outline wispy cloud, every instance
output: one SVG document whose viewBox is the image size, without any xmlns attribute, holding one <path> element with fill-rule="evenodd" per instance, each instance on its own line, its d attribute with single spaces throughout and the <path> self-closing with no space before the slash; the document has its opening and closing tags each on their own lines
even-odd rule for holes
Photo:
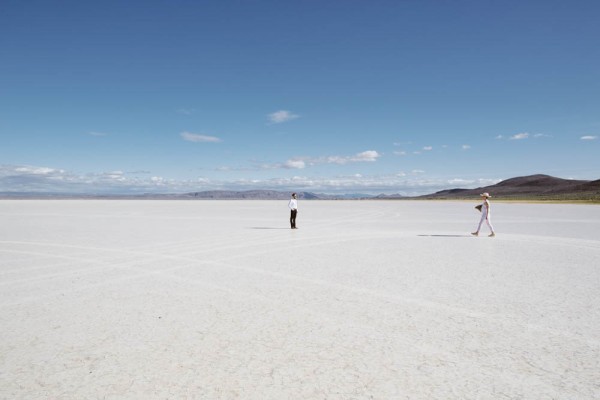
<svg viewBox="0 0 600 400">
<path fill-rule="evenodd" d="M 372 150 L 368 150 L 357 154 L 352 156 L 333 156 L 327 157 L 326 163 L 340 164 L 341 165 L 349 163 L 360 162 L 375 162 L 381 155 L 376 151 Z"/>
<path fill-rule="evenodd" d="M 499 183 L 500 179 L 463 179 L 459 178 L 451 179 L 437 179 L 427 178 L 422 170 L 414 170 L 409 173 L 402 172 L 386 175 L 370 175 L 356 174 L 331 178 L 320 177 L 296 176 L 289 178 L 277 178 L 256 182 L 245 181 L 244 183 L 252 186 L 277 190 L 303 190 L 328 193 L 345 193 L 358 192 L 375 194 L 384 193 L 400 193 L 406 196 L 433 193 L 444 189 L 461 188 L 475 188 Z"/>
<path fill-rule="evenodd" d="M 193 109 L 179 109 L 175 111 L 178 112 L 176 113 L 183 115 L 189 115 L 187 116 L 194 114 L 196 111 Z"/>
<path fill-rule="evenodd" d="M 583 136 L 579 139 L 582 140 L 586 141 L 597 140 L 598 138 L 598 136 L 586 135 L 587 136 Z"/>
<path fill-rule="evenodd" d="M 202 177 L 186 180 L 169 179 L 159 175 L 137 176 L 118 170 L 99 173 L 78 174 L 61 169 L 45 167 L 0 165 L 0 192 L 75 193 L 115 194 L 156 193 L 182 193 L 205 190 L 239 190 L 262 189 L 293 191 L 304 190 L 327 193 L 401 193 L 405 195 L 419 195 L 457 187 L 472 188 L 493 184 L 500 181 L 491 179 L 468 179 L 456 178 L 448 180 L 427 177 L 425 171 L 416 169 L 406 173 L 402 172 L 378 175 L 367 175 L 356 173 L 345 176 L 325 177 L 298 176 L 277 178 L 219 180 Z"/>
<path fill-rule="evenodd" d="M 91 131 L 93 132 L 88 132 L 88 135 L 96 137 L 103 137 L 108 136 L 108 133 L 99 132 Z"/>
<path fill-rule="evenodd" d="M 21 165 L 0 165 L 0 192 L 15 193 L 41 193 L 108 194 L 158 193 L 191 191 L 197 189 L 201 178 L 194 180 L 180 180 L 168 179 L 157 176 L 145 177 L 116 170 L 107 172 L 79 174 L 74 172 L 55 168 Z"/>
<path fill-rule="evenodd" d="M 401 193 L 405 195 L 413 195 L 430 193 L 450 187 L 446 181 L 431 180 L 412 174 L 407 175 L 401 172 L 396 174 L 386 175 L 371 175 L 355 174 L 344 176 L 338 176 L 333 178 L 321 177 L 297 176 L 282 178 L 274 178 L 259 182 L 241 181 L 236 182 L 237 184 L 276 190 L 304 190 L 316 192 L 344 194 L 356 192 L 376 194 L 383 193 Z"/>
<path fill-rule="evenodd" d="M 428 151 L 432 151 L 433 149 L 433 147 L 431 146 L 426 146 L 421 150 Z"/>
<path fill-rule="evenodd" d="M 277 124 L 286 122 L 299 118 L 299 115 L 298 115 L 286 110 L 280 110 L 267 115 L 270 122 L 274 124 Z"/>
<path fill-rule="evenodd" d="M 19 175 L 40 176 L 49 176 L 47 177 L 59 176 L 65 173 L 65 170 L 44 167 L 22 166 L 15 166 L 12 171 Z M 5 168 L 4 172 L 6 173 L 7 171 Z M 12 169 L 7 169 L 10 171 Z"/>
<path fill-rule="evenodd" d="M 214 143 L 223 141 L 221 139 L 217 137 L 198 134 L 187 132 L 182 132 L 180 135 L 184 140 L 192 142 L 201 143 Z"/>
<path fill-rule="evenodd" d="M 465 144 L 461 146 L 462 150 L 467 150 L 471 149 L 471 146 L 466 144 Z"/>
<path fill-rule="evenodd" d="M 522 140 L 527 139 L 531 136 L 530 135 L 529 133 L 519 133 L 514 135 L 509 138 L 511 140 Z"/>
<path fill-rule="evenodd" d="M 539 133 L 533 134 L 526 132 L 522 132 L 524 133 L 519 133 L 508 137 L 508 140 L 523 140 L 531 138 L 537 139 L 546 138 L 551 138 L 552 136 L 547 134 Z M 500 140 L 505 139 L 505 136 L 501 135 L 497 135 L 495 139 Z"/>
<path fill-rule="evenodd" d="M 306 163 L 304 160 L 298 159 L 290 159 L 283 164 L 283 167 L 287 169 L 303 169 L 306 167 Z"/>
<path fill-rule="evenodd" d="M 118 181 L 122 182 L 126 180 L 126 179 L 125 175 L 123 171 L 114 171 L 110 172 L 105 172 L 100 175 L 101 176 L 106 179 L 111 180 Z"/>
<path fill-rule="evenodd" d="M 294 157 L 282 163 L 270 164 L 262 164 L 259 168 L 265 170 L 274 169 L 303 169 L 307 167 L 326 164 L 331 164 L 344 165 L 353 163 L 374 162 L 382 156 L 376 150 L 369 150 L 349 156 L 340 156 L 336 155 L 332 156 L 314 157 Z"/>
</svg>

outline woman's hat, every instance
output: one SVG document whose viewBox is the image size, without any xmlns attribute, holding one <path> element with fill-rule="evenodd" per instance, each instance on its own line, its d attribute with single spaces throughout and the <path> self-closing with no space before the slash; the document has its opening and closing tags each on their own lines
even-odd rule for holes
<svg viewBox="0 0 600 400">
<path fill-rule="evenodd" d="M 489 193 L 485 192 L 481 194 L 480 195 L 480 196 L 490 198 L 492 197 Z"/>
</svg>

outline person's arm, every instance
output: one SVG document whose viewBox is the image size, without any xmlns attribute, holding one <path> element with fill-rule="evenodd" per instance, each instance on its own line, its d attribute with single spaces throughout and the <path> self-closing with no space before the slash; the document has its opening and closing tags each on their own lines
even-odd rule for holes
<svg viewBox="0 0 600 400">
<path fill-rule="evenodd" d="M 490 206 L 491 206 L 488 200 L 487 199 L 485 200 L 486 206 L 486 217 L 485 217 L 487 220 L 490 212 Z"/>
</svg>

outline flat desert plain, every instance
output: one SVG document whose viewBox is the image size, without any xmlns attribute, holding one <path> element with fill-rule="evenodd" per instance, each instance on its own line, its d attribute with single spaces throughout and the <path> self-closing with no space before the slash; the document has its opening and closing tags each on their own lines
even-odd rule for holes
<svg viewBox="0 0 600 400">
<path fill-rule="evenodd" d="M 491 201 L 497 237 L 471 236 L 480 216 L 471 202 L 379 201 L 299 201 L 298 230 L 289 230 L 287 201 L 0 201 L 0 399 L 566 399 L 600 399 L 600 206 L 576 205 L 499 203 Z"/>
</svg>

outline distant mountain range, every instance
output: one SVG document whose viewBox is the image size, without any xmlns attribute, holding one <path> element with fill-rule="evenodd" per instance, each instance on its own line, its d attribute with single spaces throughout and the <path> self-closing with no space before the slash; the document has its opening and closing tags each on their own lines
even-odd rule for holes
<svg viewBox="0 0 600 400">
<path fill-rule="evenodd" d="M 0 199 L 91 199 L 156 200 L 286 200 L 291 198 L 291 192 L 287 192 L 267 190 L 231 191 L 227 190 L 215 190 L 211 191 L 203 191 L 186 193 L 172 194 L 149 193 L 143 194 L 75 194 L 53 193 L 6 192 L 0 192 Z M 368 196 L 358 194 L 338 195 L 319 194 L 310 192 L 297 192 L 298 198 L 306 200 L 328 200 L 351 199 L 364 198 Z"/>
<path fill-rule="evenodd" d="M 333 195 L 305 192 L 297 192 L 300 199 L 311 200 L 337 200 L 356 199 L 373 200 L 428 199 L 471 199 L 483 192 L 489 192 L 495 199 L 520 200 L 548 200 L 587 201 L 600 202 L 600 180 L 591 181 L 562 179 L 546 175 L 533 175 L 508 179 L 494 185 L 472 189 L 453 188 L 426 195 L 413 197 L 406 197 L 399 194 L 371 196 L 359 194 Z M 88 194 L 84 195 L 21 193 L 0 193 L 0 198 L 9 199 L 120 199 L 195 200 L 285 200 L 290 198 L 290 192 L 267 190 L 236 191 L 214 190 L 177 194 L 104 195 Z"/>
<path fill-rule="evenodd" d="M 500 182 L 494 185 L 472 189 L 462 189 L 458 188 L 440 191 L 435 193 L 417 197 L 423 199 L 456 199 L 473 198 L 484 192 L 490 193 L 494 198 L 503 199 L 526 200 L 526 199 L 537 200 L 571 200 L 600 201 L 600 180 L 589 181 L 583 180 L 575 180 L 563 179 L 545 175 L 538 174 L 529 176 L 519 177 L 508 179 Z"/>
</svg>

